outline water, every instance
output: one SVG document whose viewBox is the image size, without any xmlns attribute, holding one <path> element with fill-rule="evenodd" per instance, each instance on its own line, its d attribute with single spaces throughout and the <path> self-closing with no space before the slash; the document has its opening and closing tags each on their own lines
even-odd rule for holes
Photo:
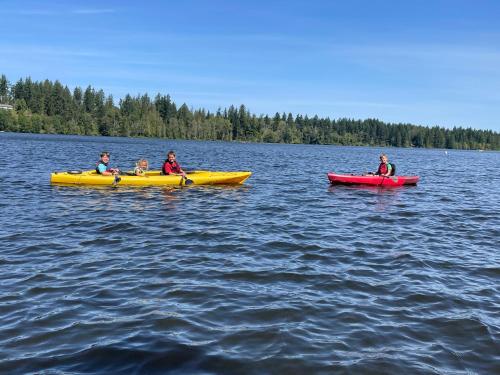
<svg viewBox="0 0 500 375">
<path fill-rule="evenodd" d="M 36 135 L 1 133 L 0 152 L 5 164 L 0 173 L 0 373 L 72 373 L 271 374 L 278 373 L 491 374 L 500 372 L 500 257 L 499 253 L 500 211 L 500 153 L 433 150 L 175 141 L 166 140 Z M 92 168 L 101 150 L 111 150 L 111 165 L 131 169 L 135 160 L 145 156 L 156 169 L 172 147 L 185 169 L 252 170 L 255 174 L 241 187 L 140 188 L 101 188 L 50 186 L 49 171 Z M 354 173 L 375 170 L 382 150 L 397 164 L 398 173 L 421 175 L 419 186 L 393 189 L 330 187 L 325 174 L 329 171 Z"/>
</svg>

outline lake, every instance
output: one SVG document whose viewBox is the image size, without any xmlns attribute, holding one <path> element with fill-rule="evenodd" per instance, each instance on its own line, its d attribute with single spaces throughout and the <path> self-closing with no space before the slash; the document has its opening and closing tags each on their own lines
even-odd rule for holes
<svg viewBox="0 0 500 375">
<path fill-rule="evenodd" d="M 209 142 L 0 133 L 0 152 L 6 165 L 0 171 L 0 373 L 86 374 L 91 373 L 249 374 L 343 374 L 500 374 L 500 152 Z M 177 159 L 185 169 L 250 170 L 254 175 L 242 186 L 145 187 L 141 188 L 50 186 L 50 171 L 94 168 L 102 150 L 111 151 L 111 166 L 132 170 L 135 161 L 144 156 L 156 170 L 170 149 L 177 151 Z M 400 175 L 421 175 L 419 185 L 389 189 L 330 186 L 326 172 L 360 173 L 377 170 L 379 153 L 386 152 Z"/>
</svg>

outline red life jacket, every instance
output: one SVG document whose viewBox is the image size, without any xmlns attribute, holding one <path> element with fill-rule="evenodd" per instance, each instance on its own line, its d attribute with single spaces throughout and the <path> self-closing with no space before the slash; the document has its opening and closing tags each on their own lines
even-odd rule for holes
<svg viewBox="0 0 500 375">
<path fill-rule="evenodd" d="M 167 160 L 166 160 L 163 165 L 162 170 L 163 174 L 168 175 L 174 173 L 181 173 L 181 168 L 179 164 L 175 161 L 172 163 L 171 163 Z"/>
<path fill-rule="evenodd" d="M 391 163 L 384 163 L 380 163 L 378 170 L 376 174 L 379 175 L 386 174 L 388 171 L 388 165 L 390 164 L 391 166 L 391 174 L 389 175 L 393 176 L 395 173 L 395 165 Z"/>
</svg>

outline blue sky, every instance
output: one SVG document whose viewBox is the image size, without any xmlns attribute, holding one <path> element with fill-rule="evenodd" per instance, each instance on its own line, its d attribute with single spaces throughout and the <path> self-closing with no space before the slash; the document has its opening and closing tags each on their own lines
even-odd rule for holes
<svg viewBox="0 0 500 375">
<path fill-rule="evenodd" d="M 358 0 L 344 1 L 228 1 L 188 0 L 184 1 L 0 1 L 0 72 L 12 82 L 28 76 L 35 80 L 58 80 L 71 88 L 92 86 L 114 96 L 116 101 L 126 94 L 170 94 L 177 104 L 185 103 L 194 108 L 202 107 L 210 110 L 243 104 L 254 114 L 290 113 L 335 118 L 377 118 L 384 121 L 448 127 L 459 126 L 500 131 L 500 1 L 439 0 L 407 1 Z"/>
</svg>

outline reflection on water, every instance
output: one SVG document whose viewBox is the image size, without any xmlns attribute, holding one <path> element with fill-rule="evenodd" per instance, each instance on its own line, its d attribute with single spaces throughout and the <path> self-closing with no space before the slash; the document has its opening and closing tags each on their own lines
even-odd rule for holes
<svg viewBox="0 0 500 375">
<path fill-rule="evenodd" d="M 376 197 L 377 201 L 376 206 L 376 210 L 379 211 L 383 211 L 388 207 L 394 204 L 398 204 L 399 202 L 399 190 L 401 189 L 392 189 L 388 191 L 381 191 L 377 192 Z"/>
<path fill-rule="evenodd" d="M 383 211 L 392 206 L 400 203 L 401 194 L 404 194 L 404 190 L 415 188 L 415 186 L 386 187 L 363 185 L 330 185 L 328 189 L 330 193 L 343 196 L 351 194 L 362 197 L 369 198 L 367 201 L 367 205 L 373 204 L 376 211 Z"/>
<path fill-rule="evenodd" d="M 162 200 L 163 202 L 168 208 L 173 209 L 176 207 L 176 203 L 182 199 L 182 195 L 178 194 L 182 192 L 182 188 L 176 187 L 161 187 L 160 192 L 161 190 Z"/>
</svg>

